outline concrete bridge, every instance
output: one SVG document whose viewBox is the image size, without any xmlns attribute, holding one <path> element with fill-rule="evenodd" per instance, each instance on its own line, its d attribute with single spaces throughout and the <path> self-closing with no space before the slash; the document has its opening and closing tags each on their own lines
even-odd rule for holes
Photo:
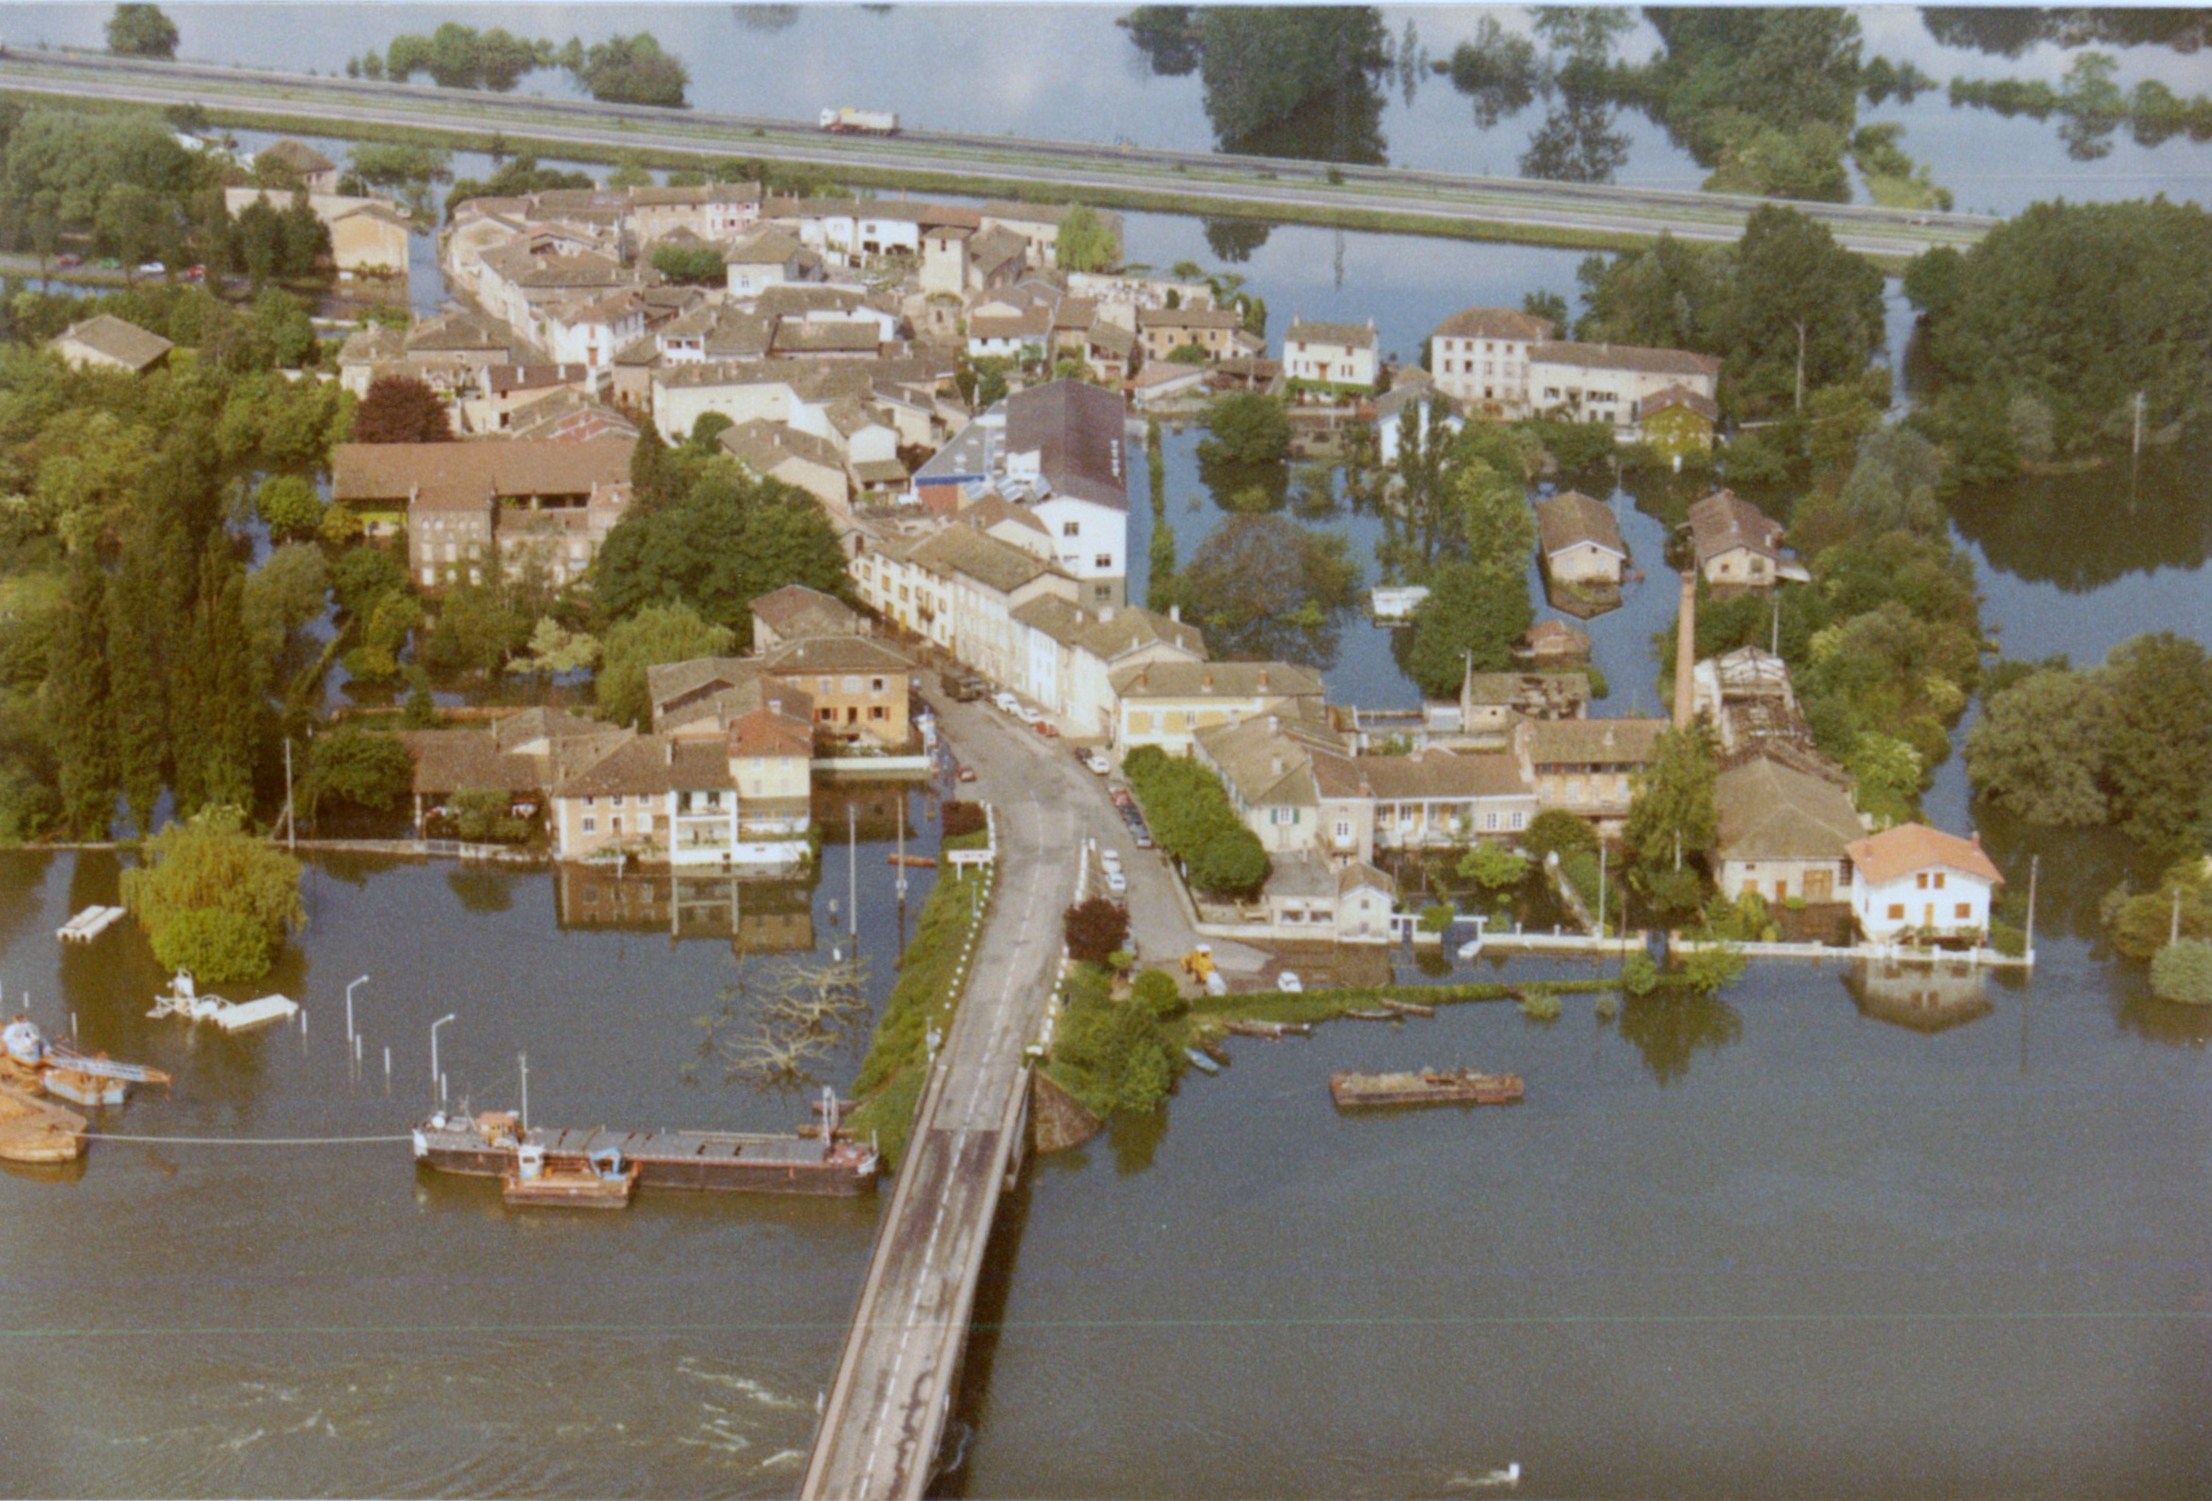
<svg viewBox="0 0 2212 1501">
<path fill-rule="evenodd" d="M 1079 843 L 1105 801 L 1073 758 L 985 708 L 945 704 L 947 734 L 979 773 L 977 791 L 994 805 L 998 848 L 996 884 L 963 999 L 943 1041 L 899 1170 L 800 1493 L 807 1498 L 919 1497 L 928 1486 L 959 1374 L 976 1293 L 1000 1195 L 1021 1168 L 1031 1072 L 1026 1049 L 1037 1038 L 1061 954 L 1061 914 L 1075 894 Z"/>
</svg>

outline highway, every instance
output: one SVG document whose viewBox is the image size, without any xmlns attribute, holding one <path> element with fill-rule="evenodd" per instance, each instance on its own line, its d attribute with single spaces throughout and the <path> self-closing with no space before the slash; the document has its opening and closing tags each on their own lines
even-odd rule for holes
<svg viewBox="0 0 2212 1501">
<path fill-rule="evenodd" d="M 998 849 L 995 889 L 966 987 L 919 1108 L 802 1485 L 802 1498 L 920 1497 L 929 1483 L 960 1368 L 979 1277 L 1001 1190 L 1022 1159 L 1029 1077 L 1028 1045 L 1037 1039 L 1060 961 L 1062 912 L 1075 897 L 1080 841 L 1115 819 L 1092 778 L 1066 752 L 981 705 L 952 705 L 940 695 L 941 725 L 979 776 L 974 791 L 994 808 Z"/>
<path fill-rule="evenodd" d="M 347 126 L 503 133 L 510 139 L 598 154 L 741 156 L 855 172 L 966 180 L 945 191 L 1016 190 L 1084 197 L 1105 203 L 1172 198 L 1191 210 L 1293 220 L 1354 213 L 1389 217 L 1394 228 L 1432 225 L 1439 232 L 1476 232 L 1481 226 L 1584 235 L 1733 240 L 1761 199 L 1690 191 L 1484 177 L 1431 171 L 911 129 L 891 138 L 828 135 L 803 120 L 534 97 L 67 52 L 12 50 L 0 58 L 0 87 L 21 92 L 161 105 L 195 103 L 234 114 L 318 120 L 328 134 L 345 135 Z M 1998 221 L 1983 216 L 1801 202 L 1792 206 L 1828 224 L 1840 243 L 1861 253 L 1906 258 L 1937 244 L 1970 245 Z"/>
</svg>

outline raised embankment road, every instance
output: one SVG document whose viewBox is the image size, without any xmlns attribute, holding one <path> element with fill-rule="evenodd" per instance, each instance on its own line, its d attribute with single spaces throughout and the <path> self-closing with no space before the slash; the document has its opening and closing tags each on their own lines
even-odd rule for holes
<svg viewBox="0 0 2212 1501">
<path fill-rule="evenodd" d="M 1099 203 L 1445 234 L 1612 242 L 1667 233 L 1691 239 L 1733 240 L 1761 199 L 1690 191 L 1494 178 L 1420 170 L 915 130 L 889 138 L 828 135 L 802 120 L 510 95 L 187 63 L 164 63 L 71 52 L 10 50 L 0 58 L 0 90 L 153 105 L 198 104 L 225 119 L 266 120 L 275 128 L 343 134 L 422 132 L 505 137 L 514 145 L 587 156 L 634 151 L 650 161 L 738 155 L 813 166 L 876 182 L 906 182 L 935 191 L 1001 192 L 1045 199 L 1083 198 Z M 1851 205 L 1798 203 L 1854 251 L 1885 257 L 1908 257 L 1933 246 L 1972 244 L 1997 221 L 1982 216 Z"/>
<path fill-rule="evenodd" d="M 853 1500 L 920 1496 L 930 1480 L 964 1353 L 975 1296 L 1000 1194 L 1022 1161 L 1029 1082 L 1028 1046 L 1037 1039 L 1061 957 L 1061 915 L 1076 889 L 1079 820 L 1069 784 L 1074 764 L 979 708 L 948 705 L 945 721 L 994 808 L 997 851 L 995 890 L 961 1003 L 940 1048 L 906 1148 L 802 1486 L 801 1497 Z"/>
</svg>

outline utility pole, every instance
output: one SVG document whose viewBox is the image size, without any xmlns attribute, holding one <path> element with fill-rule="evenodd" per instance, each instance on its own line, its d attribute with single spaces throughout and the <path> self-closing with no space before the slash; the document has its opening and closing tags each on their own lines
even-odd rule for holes
<svg viewBox="0 0 2212 1501">
<path fill-rule="evenodd" d="M 898 794 L 897 874 L 895 881 L 895 890 L 902 909 L 907 896 L 908 884 L 904 848 L 904 817 L 905 795 L 903 787 Z"/>
<path fill-rule="evenodd" d="M 2133 407 L 2134 415 L 2133 430 L 2132 455 L 2139 456 L 2141 450 L 2145 409 L 2145 394 L 2141 389 L 2134 394 Z"/>
<path fill-rule="evenodd" d="M 1607 931 L 1606 920 L 1606 899 L 1607 895 L 1606 878 L 1607 852 L 1605 846 L 1601 838 L 1599 853 L 1599 884 L 1598 935 L 1601 940 L 1605 937 Z"/>
<path fill-rule="evenodd" d="M 2174 891 L 2170 923 L 2169 944 L 2178 943 L 2180 937 L 2179 926 L 2182 889 L 2177 885 Z"/>
<path fill-rule="evenodd" d="M 520 1076 L 520 1116 L 522 1132 L 526 1134 L 529 1128 L 528 1076 L 527 1057 L 526 1053 L 518 1053 L 518 1064 Z"/>
<path fill-rule="evenodd" d="M 2024 956 L 2032 969 L 2034 957 L 2034 923 L 2040 854 L 2031 856 L 2031 867 L 2024 949 Z"/>
</svg>

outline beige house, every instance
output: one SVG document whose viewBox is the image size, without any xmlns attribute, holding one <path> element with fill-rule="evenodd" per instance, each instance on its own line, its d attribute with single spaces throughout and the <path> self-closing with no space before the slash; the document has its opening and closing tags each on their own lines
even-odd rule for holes
<svg viewBox="0 0 2212 1501">
<path fill-rule="evenodd" d="M 1547 577 L 1556 585 L 1592 584 L 1615 588 L 1621 583 L 1629 556 L 1612 509 L 1585 494 L 1570 490 L 1548 498 L 1536 505 L 1540 548 Z"/>
<path fill-rule="evenodd" d="M 435 589 L 457 579 L 479 584 L 499 570 L 511 573 L 534 561 L 558 586 L 584 574 L 604 539 L 627 510 L 632 439 L 616 437 L 570 441 L 515 439 L 403 444 L 342 444 L 333 451 L 332 500 L 362 513 L 372 536 L 387 536 L 393 513 L 405 516 L 411 574 L 423 588 Z"/>
<path fill-rule="evenodd" d="M 1659 738 L 1669 727 L 1669 720 L 1654 718 L 1615 718 L 1520 722 L 1513 728 L 1510 747 L 1523 779 L 1534 786 L 1541 810 L 1561 809 L 1605 824 L 1626 819 L 1635 779 L 1653 760 Z"/>
<path fill-rule="evenodd" d="M 1540 809 L 1536 786 L 1513 755 L 1503 752 L 1457 752 L 1432 747 L 1402 756 L 1360 756 L 1356 769 L 1369 806 L 1368 843 L 1357 851 L 1360 859 L 1372 859 L 1375 851 L 1462 848 L 1481 840 L 1515 842 Z M 1346 830 L 1347 813 L 1337 813 L 1335 822 L 1322 831 L 1333 854 L 1347 833 L 1358 839 L 1357 822 Z"/>
<path fill-rule="evenodd" d="M 1754 753 L 1721 771 L 1714 786 L 1719 828 L 1713 855 L 1717 886 L 1725 895 L 1757 894 L 1775 903 L 1795 899 L 1814 904 L 1848 900 L 1851 875 L 1848 846 L 1866 835 L 1865 825 L 1853 804 L 1847 775 L 1812 758 Z"/>
<path fill-rule="evenodd" d="M 1687 515 L 1697 570 L 1710 585 L 1747 589 L 1770 589 L 1782 581 L 1809 582 L 1810 575 L 1783 547 L 1784 528 L 1754 505 L 1724 488 L 1692 504 Z"/>
<path fill-rule="evenodd" d="M 1470 412 L 1513 421 L 1528 415 L 1529 351 L 1533 346 L 1552 340 L 1555 329 L 1549 320 L 1515 310 L 1476 307 L 1462 310 L 1439 325 L 1429 337 L 1429 370 L 1437 389 Z"/>
<path fill-rule="evenodd" d="M 1035 552 L 956 522 L 918 537 L 892 539 L 862 551 L 849 567 L 861 603 L 898 627 L 921 635 L 994 683 L 1013 683 L 1022 676 L 1030 649 L 1027 629 L 1015 619 L 1022 607 L 1050 595 L 1074 603 L 1079 585 L 1069 573 Z"/>
<path fill-rule="evenodd" d="M 1052 594 L 1027 602 L 1012 612 L 1019 640 L 1014 660 L 1026 670 L 1006 685 L 1050 713 L 1065 718 L 1070 733 L 1081 738 L 1111 738 L 1115 709 L 1114 675 L 1132 667 L 1163 661 L 1197 662 L 1206 659 L 1202 633 L 1182 623 L 1177 612 L 1164 616 L 1139 607 L 1083 606 Z M 1007 507 L 1014 517 L 1032 520 L 1021 508 Z"/>
<path fill-rule="evenodd" d="M 796 582 L 755 598 L 750 605 L 754 625 L 753 636 L 755 650 L 764 653 L 784 644 L 809 637 L 869 634 L 867 621 L 842 600 Z"/>
<path fill-rule="evenodd" d="M 851 489 L 843 457 L 833 443 L 783 424 L 754 420 L 723 429 L 717 439 L 719 446 L 743 468 L 762 479 L 772 479 L 807 492 L 833 511 L 842 512 L 850 509 Z"/>
<path fill-rule="evenodd" d="M 1344 737 L 1331 730 L 1322 717 L 1289 717 L 1272 712 L 1200 728 L 1192 734 L 1192 757 L 1217 772 L 1236 811 L 1272 857 L 1316 850 L 1322 818 L 1322 763 L 1349 763 L 1351 749 Z"/>
<path fill-rule="evenodd" d="M 263 149 L 255 158 L 256 168 L 271 168 L 287 179 L 295 178 L 311 193 L 335 194 L 339 174 L 337 165 L 318 150 L 295 139 L 282 139 Z"/>
<path fill-rule="evenodd" d="M 774 692 L 774 685 L 787 684 L 812 698 L 814 730 L 822 738 L 898 750 L 911 741 L 910 697 L 915 665 L 905 653 L 881 640 L 851 634 L 803 636 L 764 651 L 759 662 L 765 692 Z"/>
<path fill-rule="evenodd" d="M 1548 342 L 1531 345 L 1528 356 L 1528 400 L 1531 413 L 1610 424 L 1620 442 L 1640 440 L 1646 402 L 1677 387 L 1711 400 L 1716 396 L 1721 363 L 1718 358 L 1682 351 L 1607 344 Z"/>
<path fill-rule="evenodd" d="M 1199 731 L 1275 713 L 1281 720 L 1314 721 L 1323 714 L 1324 690 L 1320 674 L 1311 668 L 1283 662 L 1258 663 L 1159 661 L 1126 668 L 1112 676 L 1116 702 L 1113 740 L 1123 752 L 1141 745 L 1155 745 L 1171 754 L 1190 754 Z"/>
<path fill-rule="evenodd" d="M 1280 938 L 1359 943 L 1386 943 L 1392 940 L 1396 885 L 1388 875 L 1370 865 L 1356 863 L 1337 867 L 1310 853 L 1301 851 L 1275 859 L 1261 898 L 1267 920 Z"/>
<path fill-rule="evenodd" d="M 1232 309 L 1208 307 L 1178 307 L 1174 308 L 1140 308 L 1136 310 L 1136 332 L 1147 360 L 1165 360 L 1177 350 L 1192 345 L 1202 350 L 1210 362 L 1242 351 L 1237 336 L 1243 329 L 1242 317 Z"/>
<path fill-rule="evenodd" d="M 141 374 L 165 361 L 174 346 L 169 340 L 112 315 L 103 314 L 72 324 L 44 346 L 75 370 L 89 369 Z"/>
</svg>

